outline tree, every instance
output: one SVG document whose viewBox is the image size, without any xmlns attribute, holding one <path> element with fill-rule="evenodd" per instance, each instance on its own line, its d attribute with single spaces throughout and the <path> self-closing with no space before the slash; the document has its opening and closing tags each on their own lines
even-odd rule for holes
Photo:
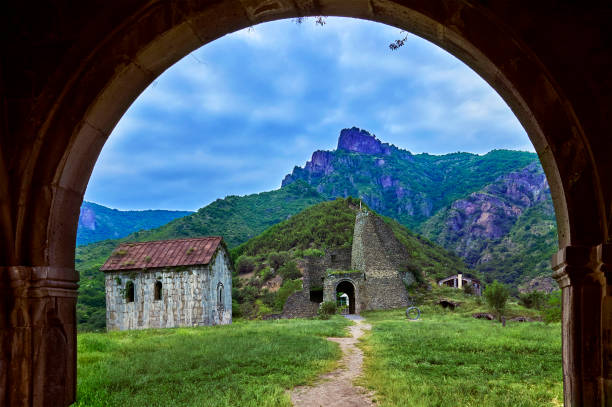
<svg viewBox="0 0 612 407">
<path fill-rule="evenodd" d="M 488 285 L 485 290 L 484 293 L 485 298 L 492 312 L 496 314 L 499 320 L 501 320 L 506 304 L 509 294 L 509 290 L 505 285 L 495 280 L 492 284 Z"/>
<path fill-rule="evenodd" d="M 246 274 L 251 272 L 254 271 L 255 267 L 255 263 L 252 257 L 247 256 L 243 255 L 238 258 L 235 265 L 236 271 L 240 274 Z"/>
</svg>

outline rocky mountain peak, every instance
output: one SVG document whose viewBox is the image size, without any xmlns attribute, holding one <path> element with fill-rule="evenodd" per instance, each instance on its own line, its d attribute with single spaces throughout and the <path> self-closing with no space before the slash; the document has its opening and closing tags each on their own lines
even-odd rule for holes
<svg viewBox="0 0 612 407">
<path fill-rule="evenodd" d="M 383 143 L 367 131 L 355 127 L 342 130 L 339 137 L 337 149 L 352 152 L 375 155 L 389 155 L 391 152 L 391 148 L 389 144 Z"/>
</svg>

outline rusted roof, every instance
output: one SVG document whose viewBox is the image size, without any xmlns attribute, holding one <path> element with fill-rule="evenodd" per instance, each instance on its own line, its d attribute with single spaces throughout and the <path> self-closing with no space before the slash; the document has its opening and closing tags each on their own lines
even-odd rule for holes
<svg viewBox="0 0 612 407">
<path fill-rule="evenodd" d="M 128 270 L 165 267 L 201 265 L 207 265 L 222 241 L 222 237 L 205 237 L 203 238 L 194 238 L 136 243 L 122 243 L 116 248 L 101 269 L 101 271 Z"/>
</svg>

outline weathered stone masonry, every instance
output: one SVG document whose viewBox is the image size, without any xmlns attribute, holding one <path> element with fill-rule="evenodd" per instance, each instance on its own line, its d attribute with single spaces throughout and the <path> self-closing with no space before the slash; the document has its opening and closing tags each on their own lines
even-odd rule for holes
<svg viewBox="0 0 612 407">
<path fill-rule="evenodd" d="M 219 245 L 212 251 L 209 264 L 179 265 L 141 269 L 106 271 L 106 280 L 107 330 L 119 330 L 229 324 L 232 320 L 231 275 L 231 267 L 228 254 L 223 245 Z M 188 253 L 194 245 L 193 239 L 182 244 L 178 250 Z M 128 254 L 121 260 L 130 263 Z M 121 245 L 116 252 L 123 249 Z M 133 294 L 131 290 L 130 285 L 133 285 Z"/>
<path fill-rule="evenodd" d="M 388 309 L 408 306 L 408 296 L 406 287 L 415 281 L 412 274 L 404 270 L 410 256 L 406 248 L 398 241 L 390 227 L 380 217 L 366 211 L 359 211 L 356 217 L 352 248 L 327 251 L 324 257 L 308 257 L 303 264 L 303 290 L 293 294 L 288 298 L 283 311 L 284 318 L 315 316 L 319 305 L 313 298 L 313 291 L 323 289 L 323 297 L 320 301 L 335 301 L 339 283 L 348 282 L 354 287 L 354 312 L 358 313 L 365 310 Z"/>
</svg>

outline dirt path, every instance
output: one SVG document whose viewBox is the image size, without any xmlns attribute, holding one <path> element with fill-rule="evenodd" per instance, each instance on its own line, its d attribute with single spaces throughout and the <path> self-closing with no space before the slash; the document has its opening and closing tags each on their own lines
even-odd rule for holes
<svg viewBox="0 0 612 407">
<path fill-rule="evenodd" d="M 363 352 L 356 345 L 358 338 L 362 336 L 365 330 L 371 330 L 371 325 L 364 323 L 362 317 L 351 318 L 357 324 L 349 327 L 350 332 L 352 336 L 347 338 L 326 338 L 339 344 L 343 353 L 339 368 L 332 372 L 321 376 L 315 386 L 304 386 L 296 387 L 291 393 L 292 404 L 297 407 L 365 407 L 376 406 L 372 401 L 373 394 L 361 387 L 353 385 L 354 379 L 362 374 Z"/>
</svg>

